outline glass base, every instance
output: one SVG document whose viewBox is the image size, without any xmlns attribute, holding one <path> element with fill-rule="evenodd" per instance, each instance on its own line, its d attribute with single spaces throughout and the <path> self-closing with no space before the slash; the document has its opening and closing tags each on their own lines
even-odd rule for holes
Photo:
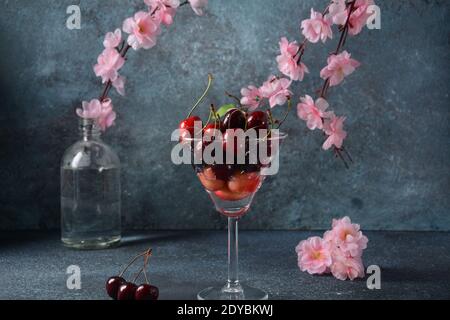
<svg viewBox="0 0 450 320">
<path fill-rule="evenodd" d="M 61 240 L 64 246 L 75 249 L 86 250 L 94 250 L 105 249 L 118 246 L 121 240 L 121 236 L 115 236 L 113 237 L 102 237 L 84 240 L 71 239 L 67 238 L 62 238 Z"/>
<path fill-rule="evenodd" d="M 223 287 L 210 287 L 200 291 L 197 295 L 197 300 L 268 300 L 268 294 L 263 290 L 244 285 L 239 285 L 238 289 L 234 288 L 230 290 L 230 287 L 227 285 Z"/>
</svg>

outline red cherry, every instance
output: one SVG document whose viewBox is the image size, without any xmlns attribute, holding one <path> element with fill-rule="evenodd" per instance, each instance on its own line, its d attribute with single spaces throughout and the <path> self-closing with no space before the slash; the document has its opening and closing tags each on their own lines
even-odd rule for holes
<svg viewBox="0 0 450 320">
<path fill-rule="evenodd" d="M 208 130 L 214 130 L 212 129 L 221 130 L 222 126 L 221 122 L 212 122 L 214 123 L 210 123 L 205 126 L 204 131 L 205 133 Z"/>
<path fill-rule="evenodd" d="M 111 298 L 116 299 L 117 299 L 117 296 L 119 288 L 122 284 L 126 283 L 125 279 L 122 279 L 124 278 L 118 276 L 114 276 L 109 278 L 106 283 L 106 289 L 107 293 Z"/>
<path fill-rule="evenodd" d="M 234 159 L 237 159 L 238 154 L 241 155 L 241 153 L 245 153 L 246 151 L 246 143 L 247 139 L 239 139 L 236 135 L 236 130 L 231 129 L 227 129 L 224 134 L 223 137 L 223 147 L 225 162 L 227 158 L 226 153 L 228 152 L 227 148 L 232 146 L 233 144 L 233 152 Z"/>
<path fill-rule="evenodd" d="M 238 109 L 232 109 L 226 113 L 223 120 L 223 125 L 224 129 L 236 129 L 238 128 L 245 129 L 246 121 L 246 113 Z"/>
<path fill-rule="evenodd" d="M 264 129 L 268 129 L 268 117 L 266 113 L 261 111 L 255 111 L 248 116 L 247 121 L 247 129 L 251 129 L 252 128 L 256 130 Z"/>
<path fill-rule="evenodd" d="M 241 200 L 252 195 L 249 192 L 235 193 L 226 188 L 214 192 L 214 194 L 222 200 L 227 201 L 236 201 Z"/>
<path fill-rule="evenodd" d="M 213 142 L 220 133 L 214 124 L 208 124 L 203 130 L 203 136 L 201 141 L 197 141 L 197 140 L 193 143 L 195 155 L 198 157 L 203 156 L 204 149 Z M 214 155 L 214 151 L 213 154 L 211 155 Z"/>
<path fill-rule="evenodd" d="M 179 129 L 183 131 L 180 132 L 180 142 L 189 137 L 192 138 L 194 137 L 194 128 L 195 122 L 201 122 L 201 119 L 197 116 L 192 116 L 182 121 L 179 126 Z"/>
<path fill-rule="evenodd" d="M 179 126 L 180 129 L 186 129 L 190 130 L 192 128 L 193 130 L 196 121 L 201 121 L 201 119 L 197 116 L 192 116 L 182 121 Z"/>
<path fill-rule="evenodd" d="M 199 176 L 200 181 L 205 188 L 210 191 L 216 191 L 222 189 L 225 185 L 225 181 L 222 180 L 217 178 L 216 175 L 211 167 L 210 168 L 206 168 L 203 172 L 198 173 L 198 178 Z"/>
<path fill-rule="evenodd" d="M 245 193 L 253 193 L 257 190 L 261 183 L 260 178 L 258 173 L 238 173 L 233 175 L 228 183 L 228 187 L 231 192 L 240 194 Z"/>
<path fill-rule="evenodd" d="M 159 296 L 159 289 L 155 286 L 148 284 L 141 284 L 136 290 L 134 296 L 135 300 L 157 300 Z"/>
<path fill-rule="evenodd" d="M 213 141 L 214 141 L 216 136 L 221 136 L 220 127 L 221 129 L 221 124 L 219 123 L 211 123 L 207 125 L 206 125 L 203 131 L 204 147 L 208 145 Z"/>
<path fill-rule="evenodd" d="M 119 287 L 119 292 L 118 290 L 117 299 L 120 300 L 133 300 L 135 296 L 135 294 L 137 287 L 134 283 L 126 282 Z"/>
<path fill-rule="evenodd" d="M 226 165 L 225 163 L 223 164 L 216 164 L 211 167 L 215 176 L 219 179 L 225 181 L 227 181 L 231 176 L 234 170 L 234 169 L 233 165 Z"/>
</svg>

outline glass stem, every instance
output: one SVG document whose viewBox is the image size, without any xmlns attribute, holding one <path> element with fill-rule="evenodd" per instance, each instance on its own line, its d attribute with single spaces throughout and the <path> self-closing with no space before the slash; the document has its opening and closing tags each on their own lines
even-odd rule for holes
<svg viewBox="0 0 450 320">
<path fill-rule="evenodd" d="M 239 218 L 228 218 L 228 278 L 227 283 L 224 289 L 225 291 L 238 292 L 242 291 L 239 281 L 238 270 L 238 224 Z"/>
</svg>

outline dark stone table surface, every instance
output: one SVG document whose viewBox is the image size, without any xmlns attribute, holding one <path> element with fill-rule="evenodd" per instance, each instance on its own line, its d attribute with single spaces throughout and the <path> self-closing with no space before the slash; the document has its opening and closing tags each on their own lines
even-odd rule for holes
<svg viewBox="0 0 450 320">
<path fill-rule="evenodd" d="M 122 245 L 118 248 L 99 251 L 78 251 L 66 249 L 60 243 L 58 233 L 8 232 L 0 233 L 0 299 L 107 299 L 104 289 L 105 280 L 119 271 L 133 255 L 151 246 L 154 250 L 149 272 L 151 281 L 159 287 L 161 299 L 195 299 L 198 291 L 210 285 L 219 285 L 226 279 L 226 231 L 146 231 L 125 236 Z M 321 235 L 321 232 L 285 231 L 243 231 L 240 235 L 240 261 L 241 279 L 247 283 L 268 290 L 270 299 L 450 299 L 450 233 L 428 232 L 367 232 L 369 246 L 364 255 L 365 266 L 378 265 L 381 269 L 381 290 L 368 290 L 366 280 L 350 281 L 339 281 L 330 276 L 312 276 L 299 270 L 294 249 L 299 241 L 313 235 Z M 78 265 L 81 270 L 81 290 L 69 290 L 66 286 L 67 275 L 66 270 L 69 265 Z"/>
</svg>

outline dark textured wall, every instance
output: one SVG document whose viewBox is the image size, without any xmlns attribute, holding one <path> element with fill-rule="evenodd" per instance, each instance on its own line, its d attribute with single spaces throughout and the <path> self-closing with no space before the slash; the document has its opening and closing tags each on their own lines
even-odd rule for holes
<svg viewBox="0 0 450 320">
<path fill-rule="evenodd" d="M 363 65 L 340 86 L 332 89 L 329 101 L 337 113 L 347 115 L 348 146 L 356 162 L 349 171 L 329 153 L 320 150 L 321 134 L 311 132 L 292 114 L 285 127 L 290 136 L 283 147 L 280 173 L 267 181 L 257 196 L 252 211 L 242 222 L 243 227 L 267 229 L 327 228 L 333 216 L 349 215 L 366 229 L 450 230 L 449 120 L 450 14 L 448 1 L 378 1 L 382 11 L 382 30 L 365 30 L 357 38 L 350 38 L 346 47 Z M 212 72 L 217 79 L 209 99 L 218 104 L 228 101 L 222 92 L 226 89 L 236 93 L 251 81 L 260 85 L 270 72 L 275 72 L 279 38 L 300 39 L 299 22 L 308 16 L 311 5 L 320 10 L 325 6 L 326 0 L 221 0 L 211 0 L 207 16 L 198 18 L 186 7 L 180 10 L 174 25 L 161 36 L 158 46 L 149 51 L 132 52 L 122 73 L 129 77 L 127 97 L 112 96 L 118 112 L 117 125 L 103 137 L 117 150 L 123 164 L 123 212 L 128 228 L 221 228 L 225 222 L 215 211 L 189 166 L 177 167 L 170 162 L 170 135 L 204 87 L 207 73 Z M 115 28 L 142 5 L 141 1 L 0 0 L 0 229 L 56 228 L 59 222 L 59 161 L 65 149 L 77 139 L 77 121 L 73 110 L 80 102 L 98 96 L 100 86 L 91 69 L 101 49 L 103 34 Z M 317 73 L 324 66 L 326 55 L 337 44 L 335 40 L 308 48 L 304 60 L 312 72 L 295 90 L 297 94 L 311 93 L 321 84 Z M 67 5 L 79 3 L 82 11 L 82 29 L 70 31 L 65 26 Z"/>
</svg>

